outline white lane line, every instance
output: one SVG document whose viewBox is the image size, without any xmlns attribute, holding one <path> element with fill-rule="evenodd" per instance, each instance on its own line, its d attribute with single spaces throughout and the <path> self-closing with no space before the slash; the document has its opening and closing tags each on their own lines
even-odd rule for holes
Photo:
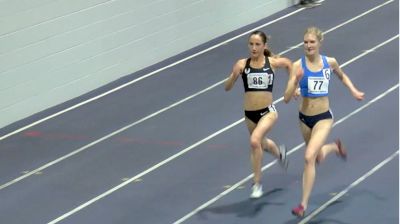
<svg viewBox="0 0 400 224">
<path fill-rule="evenodd" d="M 197 93 L 179 101 L 173 104 L 143 118 L 135 122 L 109 134 L 78 149 L 46 164 L 29 172 L 28 172 L 21 176 L 0 186 L 0 190 L 1 190 L 26 178 L 51 166 L 60 162 L 68 158 L 85 150 L 118 134 L 130 128 L 163 112 L 184 102 L 189 100 L 194 97 L 203 93 L 213 88 L 223 82 L 223 81 L 220 82 L 215 84 Z"/>
<path fill-rule="evenodd" d="M 360 18 L 382 7 L 394 1 L 395 0 L 390 0 L 386 2 L 368 10 L 361 14 L 359 14 L 359 15 L 336 26 L 331 28 L 331 29 L 325 31 L 324 34 L 327 34 L 343 26 Z M 299 47 L 303 45 L 303 43 L 300 43 L 296 45 L 291 47 L 287 50 L 281 53 L 282 54 L 286 53 L 291 50 Z"/>
<path fill-rule="evenodd" d="M 50 222 L 49 223 L 49 224 L 56 223 L 77 212 L 82 209 L 114 192 L 123 187 L 133 182 L 137 179 L 142 177 L 147 174 L 164 165 L 182 155 L 203 143 L 225 131 L 230 129 L 240 123 L 243 122 L 244 118 L 242 119 L 237 121 L 228 126 L 209 136 L 203 139 L 188 147 L 176 154 L 148 169 L 137 175 L 114 187 L 92 199 L 84 203 L 70 211 L 55 219 Z"/>
<path fill-rule="evenodd" d="M 178 224 L 182 223 L 190 218 L 202 210 L 206 208 L 217 201 L 237 188 L 242 185 L 249 181 L 253 176 L 253 174 L 250 174 L 250 175 L 233 185 L 232 186 L 215 197 L 211 199 L 195 209 L 184 216 L 178 220 L 174 222 L 174 224 Z M 384 92 L 356 110 L 350 113 L 333 124 L 333 127 L 343 122 L 361 111 L 369 106 L 373 103 L 382 98 L 393 91 L 399 87 L 399 83 Z M 306 144 L 303 142 L 295 147 L 289 151 L 288 150 L 288 155 L 290 155 L 298 150 Z M 262 171 L 264 171 L 272 166 L 276 163 L 277 163 L 277 160 L 274 160 L 274 161 L 262 167 Z"/>
<path fill-rule="evenodd" d="M 57 223 L 79 211 L 86 207 L 103 198 L 109 195 L 119 189 L 134 181 L 134 180 L 143 176 L 173 160 L 189 151 L 208 140 L 233 127 L 239 124 L 245 120 L 242 118 L 228 126 L 209 136 L 204 139 L 199 141 L 192 145 L 186 148 L 179 153 L 174 155 L 150 168 L 121 184 L 86 202 L 57 218 L 48 223 L 51 224 Z M 358 109 L 354 111 L 345 117 L 336 122 L 333 126 L 337 123 L 340 123 L 357 113 L 371 104 L 371 102 L 376 102 L 376 100 L 381 98 L 392 91 L 399 87 L 399 83 L 388 90 L 384 93 L 377 97 Z M 292 150 L 288 153 L 289 155 L 300 148 L 301 144 Z M 229 193 L 233 187 L 237 187 L 241 184 L 235 184 L 227 190 Z M 274 102 L 275 104 L 283 100 L 283 97 L 282 97 L 275 101 Z M 272 166 L 277 161 L 274 161 L 266 166 Z M 194 213 L 189 216 L 186 219 L 190 217 L 196 213 Z M 221 197 L 226 194 L 223 192 Z M 266 169 L 264 166 L 262 170 Z"/>
<path fill-rule="evenodd" d="M 70 157 L 84 150 L 109 138 L 126 130 L 155 116 L 184 102 L 209 90 L 210 90 L 219 85 L 223 83 L 226 79 L 218 82 L 188 97 L 168 106 L 133 123 L 129 125 L 115 131 L 105 136 L 80 148 L 79 148 L 72 152 L 63 156 L 44 165 L 15 179 L 8 182 L 0 186 L 0 190 L 1 190 L 26 178 L 32 175 L 37 172 L 45 169 Z M 283 97 L 274 102 L 276 103 L 282 101 Z M 341 27 L 340 25 L 335 27 L 337 28 Z M 283 52 L 279 54 L 283 54 Z M 365 55 L 367 54 L 363 54 L 363 56 Z M 332 31 L 332 29 L 329 30 Z M 343 22 L 346 23 L 348 22 Z"/>
<path fill-rule="evenodd" d="M 298 224 L 305 224 L 334 202 L 336 201 L 343 196 L 353 188 L 355 187 L 362 182 L 381 168 L 396 157 L 399 153 L 399 148 L 397 151 L 380 163 L 373 168 L 358 179 L 352 183 L 342 191 L 333 197 L 325 203 L 320 207 L 315 210 L 309 215 L 299 222 Z"/>
<path fill-rule="evenodd" d="M 226 44 L 245 35 L 286 18 L 292 15 L 296 14 L 304 9 L 304 7 L 293 12 L 269 22 L 259 26 L 244 33 L 238 35 L 234 37 L 215 45 L 197 53 L 180 60 L 164 67 L 154 71 L 136 79 L 124 84 L 117 87 L 99 95 L 89 99 L 70 107 L 51 115 L 27 125 L 7 134 L 0 137 L 0 141 L 18 133 L 32 127 L 36 125 L 65 113 L 103 97 L 119 90 L 123 88 L 162 71 L 186 61 L 200 55 L 212 50 L 218 47 Z M 390 0 L 369 10 L 347 21 L 324 32 L 326 34 L 347 24 L 380 8 L 394 1 L 395 0 Z M 293 47 L 278 54 L 284 54 L 302 45 L 302 42 Z"/>
<path fill-rule="evenodd" d="M 226 40 L 194 54 L 161 68 L 151 72 L 138 78 L 131 81 L 123 84 L 108 91 L 89 99 L 72 106 L 53 114 L 32 123 L 0 137 L 0 141 L 18 133 L 29 128 L 53 118 L 84 105 L 101 98 L 119 90 L 142 80 L 167 69 L 198 56 L 221 46 L 239 38 L 252 32 L 256 30 L 272 24 L 291 16 L 305 9 L 302 8 L 287 14 L 283 16 L 264 24 L 250 30 Z"/>
<path fill-rule="evenodd" d="M 396 39 L 397 38 L 399 38 L 399 34 L 396 35 L 389 39 L 374 47 L 370 49 L 366 50 L 361 54 L 348 61 L 343 64 L 342 65 L 342 66 L 346 66 L 346 65 L 351 63 L 356 60 L 368 54 L 373 52 L 377 49 Z"/>
</svg>

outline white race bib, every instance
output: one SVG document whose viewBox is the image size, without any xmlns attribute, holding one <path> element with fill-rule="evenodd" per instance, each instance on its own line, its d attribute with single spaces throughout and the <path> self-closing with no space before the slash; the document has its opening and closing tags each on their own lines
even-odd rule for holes
<svg viewBox="0 0 400 224">
<path fill-rule="evenodd" d="M 248 88 L 257 89 L 265 89 L 269 86 L 267 85 L 272 85 L 273 79 L 272 74 L 264 73 L 251 73 L 247 75 L 247 78 Z"/>
<path fill-rule="evenodd" d="M 324 77 L 308 77 L 308 93 L 315 94 L 326 94 L 328 93 L 329 79 L 327 79 Z"/>
</svg>

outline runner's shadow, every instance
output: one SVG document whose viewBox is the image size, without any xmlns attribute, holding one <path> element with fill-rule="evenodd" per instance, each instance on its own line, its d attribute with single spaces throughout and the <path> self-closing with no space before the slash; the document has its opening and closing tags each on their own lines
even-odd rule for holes
<svg viewBox="0 0 400 224">
<path fill-rule="evenodd" d="M 285 203 L 277 202 L 267 202 L 267 198 L 271 196 L 275 196 L 276 193 L 283 191 L 283 188 L 276 188 L 263 194 L 262 198 L 256 199 L 247 199 L 247 200 L 231 204 L 206 208 L 200 211 L 198 214 L 200 217 L 206 219 L 207 217 L 207 213 L 220 214 L 236 214 L 237 217 L 254 217 L 260 213 L 264 208 L 266 206 L 272 205 L 279 206 L 283 205 Z"/>
</svg>

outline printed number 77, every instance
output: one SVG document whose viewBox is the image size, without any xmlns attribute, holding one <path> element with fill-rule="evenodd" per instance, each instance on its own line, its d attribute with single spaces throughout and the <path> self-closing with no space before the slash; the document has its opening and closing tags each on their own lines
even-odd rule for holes
<svg viewBox="0 0 400 224">
<path fill-rule="evenodd" d="M 324 81 L 314 81 L 315 85 L 314 86 L 314 90 L 318 89 L 317 88 L 318 83 L 319 83 L 319 87 L 318 90 L 322 90 L 321 89 L 323 82 Z"/>
</svg>

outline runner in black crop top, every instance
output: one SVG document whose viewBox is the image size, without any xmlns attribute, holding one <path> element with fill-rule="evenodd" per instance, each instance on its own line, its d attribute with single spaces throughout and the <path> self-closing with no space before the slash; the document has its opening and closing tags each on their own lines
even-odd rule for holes
<svg viewBox="0 0 400 224">
<path fill-rule="evenodd" d="M 241 75 L 243 81 L 244 87 L 245 92 L 252 91 L 267 91 L 272 92 L 273 86 L 274 77 L 274 73 L 270 65 L 270 63 L 268 57 L 265 57 L 265 63 L 263 68 L 252 68 L 250 65 L 250 58 L 246 59 L 246 64 Z"/>
<path fill-rule="evenodd" d="M 283 68 L 290 72 L 292 64 L 289 59 L 272 55 L 268 48 L 267 41 L 267 36 L 261 31 L 255 31 L 250 34 L 248 41 L 248 46 L 250 57 L 241 59 L 236 62 L 231 73 L 225 83 L 225 90 L 228 91 L 232 89 L 237 79 L 242 76 L 245 91 L 243 107 L 244 107 L 245 122 L 250 133 L 251 161 L 254 174 L 251 198 L 257 198 L 261 197 L 263 193 L 262 188 L 261 173 L 262 161 L 264 150 L 276 157 L 283 168 L 287 168 L 286 150 L 284 146 L 278 146 L 273 140 L 266 137 L 266 136 L 278 119 L 278 113 L 273 103 L 273 98 L 272 93 L 274 78 L 274 73 L 272 69 Z"/>
</svg>

